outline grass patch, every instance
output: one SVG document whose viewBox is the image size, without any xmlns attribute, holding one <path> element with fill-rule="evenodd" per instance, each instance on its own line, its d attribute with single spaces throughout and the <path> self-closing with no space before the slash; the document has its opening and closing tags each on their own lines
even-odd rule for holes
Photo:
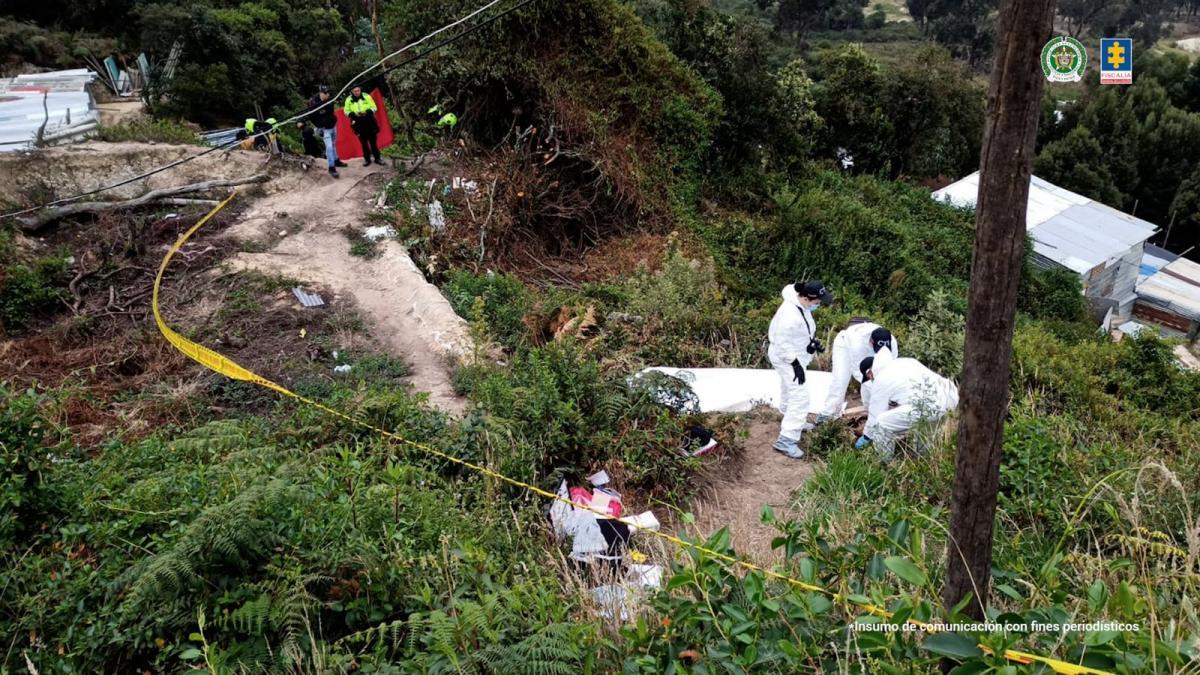
<svg viewBox="0 0 1200 675">
<path fill-rule="evenodd" d="M 353 227 L 342 228 L 342 232 L 350 242 L 350 246 L 349 253 L 353 256 L 363 258 L 368 260 L 377 258 L 381 253 L 379 241 L 366 237 L 363 232 Z"/>
<path fill-rule="evenodd" d="M 115 125 L 98 127 L 98 137 L 105 142 L 148 142 L 195 145 L 201 145 L 202 143 L 197 133 L 183 123 L 172 120 L 145 117 L 121 122 Z"/>
</svg>

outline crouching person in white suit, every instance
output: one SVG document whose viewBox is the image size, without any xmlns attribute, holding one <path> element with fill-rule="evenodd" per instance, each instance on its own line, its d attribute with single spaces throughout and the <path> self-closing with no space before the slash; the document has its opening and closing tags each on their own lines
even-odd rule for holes
<svg viewBox="0 0 1200 675">
<path fill-rule="evenodd" d="M 898 342 L 887 329 L 869 321 L 859 320 L 837 334 L 832 346 L 832 378 L 824 404 L 815 421 L 819 424 L 841 417 L 845 406 L 846 393 L 851 378 L 861 383 L 861 394 L 864 406 L 868 404 L 871 385 L 862 378 L 859 367 L 863 359 L 873 356 L 881 349 L 889 349 L 893 357 L 898 357 Z"/>
<path fill-rule="evenodd" d="M 937 374 L 913 358 L 895 358 L 888 349 L 882 349 L 873 357 L 868 357 L 861 362 L 860 369 L 865 381 L 872 382 L 868 405 L 868 417 L 864 433 L 855 444 L 855 448 L 862 448 L 872 443 L 883 459 L 890 460 L 894 456 L 896 440 L 920 421 L 935 422 L 943 418 L 958 405 L 958 389 L 952 381 Z"/>
</svg>

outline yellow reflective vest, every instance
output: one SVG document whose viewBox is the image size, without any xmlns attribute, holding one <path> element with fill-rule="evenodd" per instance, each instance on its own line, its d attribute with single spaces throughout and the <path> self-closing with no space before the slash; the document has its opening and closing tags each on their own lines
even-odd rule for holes
<svg viewBox="0 0 1200 675">
<path fill-rule="evenodd" d="M 349 117 L 377 112 L 377 107 L 375 101 L 370 95 L 364 94 L 356 100 L 352 95 L 347 98 L 344 105 L 344 112 Z"/>
</svg>

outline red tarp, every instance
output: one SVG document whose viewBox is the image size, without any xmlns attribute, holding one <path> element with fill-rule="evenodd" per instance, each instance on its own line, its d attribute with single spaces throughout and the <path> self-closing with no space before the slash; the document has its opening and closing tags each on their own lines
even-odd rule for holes
<svg viewBox="0 0 1200 675">
<path fill-rule="evenodd" d="M 362 147 L 352 128 L 348 118 L 344 112 L 345 97 L 337 102 L 335 112 L 337 119 L 337 136 L 336 147 L 339 158 L 344 160 L 363 157 Z M 369 93 L 377 105 L 376 118 L 379 128 L 377 143 L 380 149 L 388 147 L 393 143 L 394 135 L 390 124 L 382 95 L 378 88 Z"/>
</svg>

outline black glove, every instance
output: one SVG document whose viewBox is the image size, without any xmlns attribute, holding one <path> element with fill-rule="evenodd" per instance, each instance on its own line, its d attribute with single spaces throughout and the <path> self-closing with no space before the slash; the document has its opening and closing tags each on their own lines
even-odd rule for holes
<svg viewBox="0 0 1200 675">
<path fill-rule="evenodd" d="M 797 358 L 791 364 L 794 374 L 794 381 L 800 384 L 805 384 L 805 372 L 803 367 Z"/>
</svg>

